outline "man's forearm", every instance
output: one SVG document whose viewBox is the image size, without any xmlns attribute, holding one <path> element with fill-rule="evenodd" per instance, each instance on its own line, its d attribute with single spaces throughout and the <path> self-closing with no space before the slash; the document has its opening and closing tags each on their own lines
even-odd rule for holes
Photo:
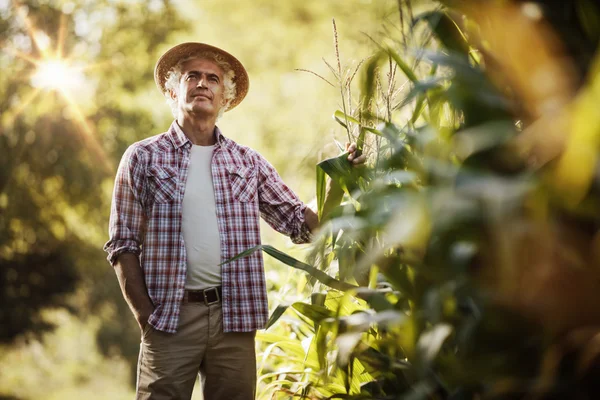
<svg viewBox="0 0 600 400">
<path fill-rule="evenodd" d="M 124 297 L 142 330 L 145 326 L 149 317 L 154 310 L 154 306 L 148 294 L 144 279 L 143 272 L 139 263 L 138 256 L 132 253 L 125 253 L 118 256 L 115 266 L 115 270 Z"/>
</svg>

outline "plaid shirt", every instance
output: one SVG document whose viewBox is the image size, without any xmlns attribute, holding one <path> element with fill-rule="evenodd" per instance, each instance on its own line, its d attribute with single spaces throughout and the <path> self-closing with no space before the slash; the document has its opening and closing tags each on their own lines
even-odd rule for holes
<svg viewBox="0 0 600 400">
<path fill-rule="evenodd" d="M 189 166 L 191 143 L 175 121 L 168 132 L 137 142 L 127 149 L 118 168 L 112 202 L 109 232 L 110 239 L 104 247 L 108 254 L 108 260 L 114 265 L 119 255 L 126 252 L 138 254 L 149 295 L 156 308 L 148 322 L 156 329 L 172 333 L 176 331 L 186 278 L 186 254 L 182 231 L 182 204 Z M 247 249 L 261 244 L 259 222 L 260 215 L 276 230 L 291 237 L 294 243 L 310 242 L 310 232 L 304 221 L 305 206 L 284 183 L 274 168 L 257 152 L 226 138 L 215 127 L 216 143 L 212 158 L 212 173 L 216 210 L 221 246 L 221 260 L 225 261 Z M 222 266 L 223 310 L 223 327 L 226 332 L 245 332 L 264 328 L 268 317 L 268 307 L 262 253 L 257 252 Z"/>
</svg>

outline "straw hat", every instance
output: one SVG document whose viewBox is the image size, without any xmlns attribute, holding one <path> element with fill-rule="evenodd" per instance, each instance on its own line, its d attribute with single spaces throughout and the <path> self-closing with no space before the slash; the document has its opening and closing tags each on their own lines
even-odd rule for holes
<svg viewBox="0 0 600 400">
<path fill-rule="evenodd" d="M 236 93 L 226 112 L 237 106 L 243 100 L 247 93 L 249 88 L 249 80 L 247 72 L 239 60 L 230 54 L 221 49 L 207 44 L 195 42 L 187 42 L 175 46 L 170 49 L 159 58 L 155 67 L 154 75 L 155 81 L 160 91 L 164 94 L 166 94 L 165 84 L 167 79 L 167 74 L 180 60 L 191 57 L 197 54 L 208 51 L 221 55 L 229 64 L 234 72 L 234 76 L 233 81 L 236 86 Z"/>
</svg>

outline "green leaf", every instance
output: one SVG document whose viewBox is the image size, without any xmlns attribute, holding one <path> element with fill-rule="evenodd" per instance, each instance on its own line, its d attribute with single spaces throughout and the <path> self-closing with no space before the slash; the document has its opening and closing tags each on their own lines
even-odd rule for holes
<svg viewBox="0 0 600 400">
<path fill-rule="evenodd" d="M 414 24 L 424 20 L 428 23 L 432 31 L 445 48 L 451 51 L 462 55 L 468 58 L 469 50 L 469 46 L 465 39 L 465 37 L 456 24 L 447 14 L 441 11 L 429 11 L 415 17 Z"/>
<path fill-rule="evenodd" d="M 285 351 L 286 355 L 292 358 L 297 360 L 301 360 L 305 358 L 305 352 L 301 344 L 298 340 L 291 339 L 285 336 L 266 332 L 259 332 L 256 339 L 264 343 L 272 343 L 281 349 Z"/>
<path fill-rule="evenodd" d="M 398 53 L 391 48 L 388 48 L 387 53 L 393 60 L 410 81 L 415 83 L 418 82 L 418 78 L 410 66 L 402 60 Z"/>
<path fill-rule="evenodd" d="M 271 315 L 266 325 L 265 330 L 270 328 L 285 312 L 289 306 L 290 305 L 278 305 Z"/>
<path fill-rule="evenodd" d="M 415 109 L 412 116 L 411 117 L 410 121 L 413 125 L 417 121 L 419 117 L 422 113 L 425 108 L 425 102 L 426 98 L 424 94 L 420 94 L 418 98 L 415 107 Z"/>
<path fill-rule="evenodd" d="M 220 264 L 223 265 L 244 257 L 248 256 L 256 251 L 261 250 L 287 265 L 304 271 L 320 282 L 336 290 L 345 291 L 356 288 L 357 286 L 342 282 L 330 276 L 324 272 L 312 266 L 302 262 L 284 253 L 269 245 L 259 245 L 246 250 L 238 254 L 232 258 Z"/>
<path fill-rule="evenodd" d="M 340 155 L 336 157 L 329 158 L 320 162 L 318 165 L 323 171 L 333 179 L 337 181 L 343 178 L 349 177 L 352 173 L 352 167 L 351 163 L 347 159 L 349 152 L 345 152 Z"/>
<path fill-rule="evenodd" d="M 387 260 L 390 266 L 382 269 L 382 272 L 395 289 L 401 292 L 405 296 L 411 299 L 416 298 L 416 293 L 415 288 L 409 277 L 408 267 L 400 265 L 400 260 L 395 257 L 391 257 L 393 260 Z"/>
<path fill-rule="evenodd" d="M 348 316 L 340 317 L 339 319 L 340 323 L 344 326 L 345 332 L 364 332 L 368 330 L 372 324 L 377 324 L 387 326 L 404 323 L 407 319 L 406 315 L 398 311 L 389 309 L 372 314 L 364 312 L 358 312 Z"/>
<path fill-rule="evenodd" d="M 336 121 L 343 126 L 347 128 L 346 122 L 350 122 L 359 126 L 360 130 L 359 136 L 357 139 L 357 148 L 356 157 L 360 156 L 362 153 L 364 143 L 365 135 L 366 131 L 373 133 L 377 135 L 382 136 L 381 132 L 376 129 L 367 127 L 361 125 L 360 121 L 351 116 L 346 114 L 340 110 L 336 110 L 333 116 Z"/>
<path fill-rule="evenodd" d="M 388 301 L 385 295 L 381 292 L 377 290 L 365 288 L 357 289 L 357 297 L 365 300 L 369 304 L 371 308 L 377 312 L 394 309 L 394 305 Z"/>
<path fill-rule="evenodd" d="M 344 151 L 341 155 L 324 160 L 319 163 L 317 167 L 323 170 L 346 194 L 350 195 L 350 191 L 355 187 L 355 185 L 351 178 L 353 173 L 353 166 L 347 158 L 349 153 Z"/>
<path fill-rule="evenodd" d="M 316 169 L 316 186 L 317 208 L 317 213 L 320 222 L 322 219 L 325 202 L 326 194 L 326 184 L 325 171 L 321 168 L 317 166 Z"/>
<path fill-rule="evenodd" d="M 348 127 L 345 122 L 344 122 L 337 117 L 334 116 L 335 121 L 337 122 L 346 129 L 348 129 Z"/>
<path fill-rule="evenodd" d="M 351 116 L 350 116 L 346 114 L 340 110 L 336 110 L 334 114 L 334 118 L 344 121 L 347 121 L 355 124 L 360 125 L 360 122 Z"/>
<path fill-rule="evenodd" d="M 361 76 L 361 115 L 367 115 L 371 114 L 369 109 L 376 92 L 376 84 L 377 68 L 383 53 L 379 53 L 374 56 L 366 63 Z"/>
<path fill-rule="evenodd" d="M 582 27 L 587 36 L 593 40 L 597 39 L 600 34 L 600 10 L 596 4 L 590 0 L 576 0 L 576 11 Z"/>
<path fill-rule="evenodd" d="M 362 155 L 363 148 L 364 146 L 365 136 L 367 131 L 363 128 L 365 127 L 360 127 L 359 135 L 357 139 L 357 148 L 355 153 L 356 157 L 358 157 Z"/>
<path fill-rule="evenodd" d="M 327 358 L 326 360 L 327 352 L 327 335 L 329 331 L 325 326 L 320 326 L 314 338 L 314 342 L 316 347 L 318 361 L 320 366 L 323 371 L 327 366 Z"/>
<path fill-rule="evenodd" d="M 382 132 L 374 128 L 364 127 L 362 128 L 369 132 L 370 132 L 378 136 L 383 136 Z"/>
<path fill-rule="evenodd" d="M 297 302 L 293 304 L 292 303 L 292 307 L 305 316 L 315 322 L 318 323 L 327 318 L 334 318 L 336 314 L 332 311 L 323 306 L 311 304 L 307 304 L 302 302 Z"/>
<path fill-rule="evenodd" d="M 313 292 L 311 295 L 311 304 L 316 305 L 324 306 L 327 297 L 327 293 L 325 292 Z"/>
<path fill-rule="evenodd" d="M 428 91 L 437 89 L 438 90 L 442 88 L 441 82 L 444 82 L 447 78 L 439 77 L 432 78 L 426 79 L 416 82 L 414 86 L 402 101 L 394 108 L 399 109 L 403 107 L 407 104 L 411 102 L 414 98 L 420 95 L 427 93 Z"/>
<path fill-rule="evenodd" d="M 392 123 L 386 122 L 385 124 L 381 130 L 383 137 L 393 144 L 396 144 L 401 141 L 403 133 L 403 131 L 399 129 L 396 125 Z"/>
</svg>

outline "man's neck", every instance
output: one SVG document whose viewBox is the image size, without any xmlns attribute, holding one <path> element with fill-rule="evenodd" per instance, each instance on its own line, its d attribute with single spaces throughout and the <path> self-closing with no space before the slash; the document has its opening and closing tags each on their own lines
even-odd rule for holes
<svg viewBox="0 0 600 400">
<path fill-rule="evenodd" d="M 181 115 L 177 118 L 177 122 L 185 134 L 194 145 L 207 146 L 214 145 L 216 141 L 214 133 L 216 119 L 194 119 L 186 118 Z"/>
</svg>

